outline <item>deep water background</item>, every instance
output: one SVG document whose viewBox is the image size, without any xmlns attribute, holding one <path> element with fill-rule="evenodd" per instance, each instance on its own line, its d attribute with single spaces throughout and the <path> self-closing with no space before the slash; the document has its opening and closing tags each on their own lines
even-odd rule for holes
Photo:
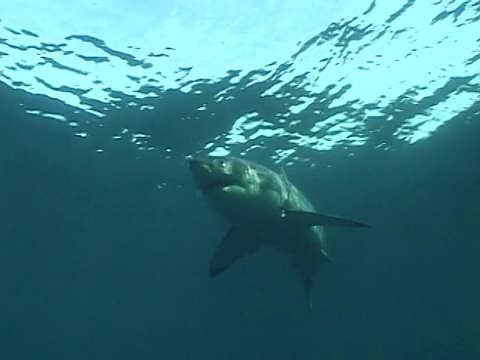
<svg viewBox="0 0 480 360">
<path fill-rule="evenodd" d="M 320 211 L 356 218 L 372 224 L 371 230 L 329 229 L 329 250 L 335 260 L 317 277 L 314 293 L 315 313 L 309 317 L 304 301 L 301 283 L 296 277 L 287 256 L 267 249 L 240 262 L 217 280 L 209 280 L 207 268 L 211 254 L 227 229 L 197 194 L 182 156 L 166 160 L 155 153 L 141 152 L 129 142 L 112 142 L 105 153 L 96 153 L 98 139 L 74 137 L 69 126 L 40 120 L 16 105 L 40 103 L 42 108 L 52 108 L 70 118 L 79 115 L 59 102 L 0 86 L 1 105 L 0 134 L 0 359 L 312 359 L 475 359 L 480 357 L 480 168 L 478 164 L 480 119 L 465 123 L 458 121 L 447 123 L 434 138 L 415 145 L 400 144 L 387 151 L 362 146 L 350 157 L 345 150 L 311 153 L 317 167 L 300 164 L 287 170 L 291 180 L 309 195 Z M 199 146 L 177 131 L 170 134 L 172 143 L 179 144 L 187 152 L 194 152 Z M 271 159 L 250 158 L 275 168 Z"/>
</svg>

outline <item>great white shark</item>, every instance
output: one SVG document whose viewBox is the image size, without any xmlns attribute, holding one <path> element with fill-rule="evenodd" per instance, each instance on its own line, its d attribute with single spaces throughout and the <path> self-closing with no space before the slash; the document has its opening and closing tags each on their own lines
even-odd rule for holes
<svg viewBox="0 0 480 360">
<path fill-rule="evenodd" d="M 303 280 L 309 309 L 312 310 L 311 292 L 313 276 L 323 264 L 329 262 L 330 258 L 326 251 L 324 231 L 324 226 L 369 227 L 364 223 L 344 218 L 325 215 L 317 213 L 313 205 L 287 178 L 284 171 L 277 173 L 261 165 L 243 159 L 231 157 L 206 157 L 189 160 L 189 166 L 194 179 L 213 209 L 231 225 L 230 229 L 215 251 L 210 263 L 209 271 L 211 278 L 219 275 L 239 259 L 254 252 L 262 246 L 269 245 L 283 250 L 293 255 L 294 266 Z"/>
</svg>

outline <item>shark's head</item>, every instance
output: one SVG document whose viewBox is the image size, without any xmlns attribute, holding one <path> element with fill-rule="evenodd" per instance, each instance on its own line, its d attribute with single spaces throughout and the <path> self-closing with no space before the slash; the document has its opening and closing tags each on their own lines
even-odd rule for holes
<svg viewBox="0 0 480 360">
<path fill-rule="evenodd" d="M 190 160 L 189 165 L 190 169 L 195 180 L 204 193 L 216 190 L 220 190 L 228 186 L 235 185 L 241 186 L 248 168 L 241 160 L 227 157 L 208 157 L 200 159 L 194 159 Z"/>
</svg>

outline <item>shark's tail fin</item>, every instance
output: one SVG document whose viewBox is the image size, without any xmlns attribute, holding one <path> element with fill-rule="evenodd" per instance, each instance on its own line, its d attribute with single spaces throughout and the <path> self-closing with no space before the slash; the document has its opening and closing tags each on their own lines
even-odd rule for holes
<svg viewBox="0 0 480 360">
<path fill-rule="evenodd" d="M 312 281 L 312 276 L 308 275 L 302 275 L 303 280 L 304 284 L 305 293 L 308 309 L 310 314 L 313 313 L 313 306 L 311 297 Z"/>
<path fill-rule="evenodd" d="M 295 257 L 293 263 L 294 267 L 297 271 L 301 278 L 303 282 L 305 294 L 309 311 L 311 314 L 313 311 L 313 306 L 312 302 L 311 295 L 313 285 L 313 281 L 314 273 L 315 275 L 323 263 L 327 263 L 332 261 L 331 257 L 323 250 L 321 250 L 314 256 L 299 256 Z"/>
<path fill-rule="evenodd" d="M 308 267 L 308 262 L 302 261 L 306 259 L 295 258 L 293 265 L 302 279 L 304 287 L 305 295 L 309 312 L 312 313 L 313 311 L 313 306 L 311 298 L 311 294 L 313 281 L 313 275 L 315 272 L 309 265 Z"/>
</svg>

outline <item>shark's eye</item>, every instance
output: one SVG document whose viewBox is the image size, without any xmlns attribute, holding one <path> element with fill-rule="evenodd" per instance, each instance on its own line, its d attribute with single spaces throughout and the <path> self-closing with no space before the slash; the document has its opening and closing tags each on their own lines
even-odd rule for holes
<svg viewBox="0 0 480 360">
<path fill-rule="evenodd" d="M 220 168 L 224 169 L 226 167 L 227 163 L 224 159 L 217 159 L 217 164 Z"/>
</svg>

